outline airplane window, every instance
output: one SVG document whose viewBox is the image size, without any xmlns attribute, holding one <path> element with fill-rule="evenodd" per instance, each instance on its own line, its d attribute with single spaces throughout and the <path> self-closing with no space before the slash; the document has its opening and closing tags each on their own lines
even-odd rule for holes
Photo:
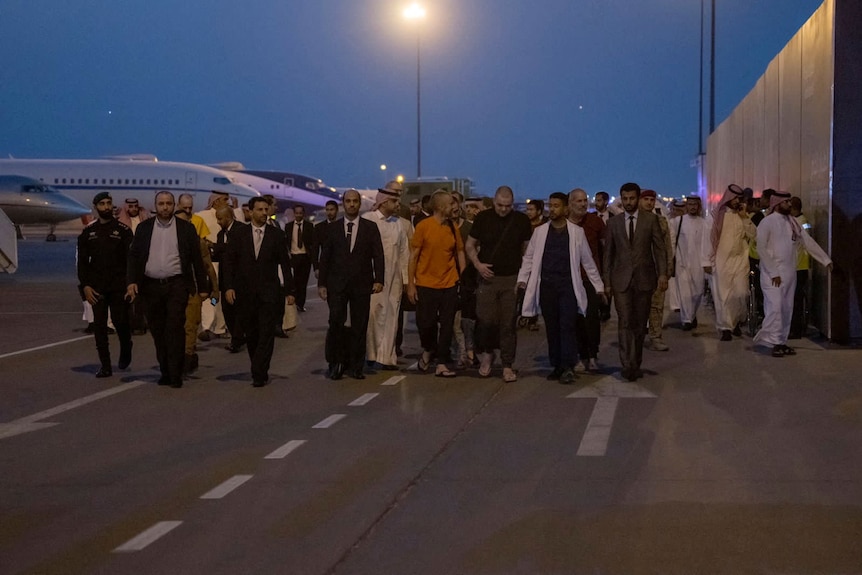
<svg viewBox="0 0 862 575">
<path fill-rule="evenodd" d="M 101 182 L 103 185 L 106 184 L 106 180 L 104 179 L 103 178 Z"/>
<path fill-rule="evenodd" d="M 315 190 L 316 189 L 316 185 L 315 184 L 311 182 L 307 182 L 306 184 L 306 188 L 311 190 Z"/>
<path fill-rule="evenodd" d="M 213 178 L 213 182 L 224 185 L 228 185 L 231 183 L 229 179 L 225 177 L 222 177 L 218 176 Z"/>
<path fill-rule="evenodd" d="M 66 183 L 66 179 L 64 179 L 66 178 L 62 179 L 62 183 L 64 184 Z"/>
<path fill-rule="evenodd" d="M 86 184 L 89 184 L 90 182 L 89 178 L 88 180 L 87 178 L 85 181 Z"/>
<path fill-rule="evenodd" d="M 59 178 L 55 178 L 54 181 L 55 184 L 58 184 L 59 182 Z"/>
<path fill-rule="evenodd" d="M 165 185 L 165 180 L 161 180 L 161 185 Z"/>
<path fill-rule="evenodd" d="M 114 180 L 112 179 L 110 179 L 110 184 L 112 185 L 114 184 Z"/>
</svg>

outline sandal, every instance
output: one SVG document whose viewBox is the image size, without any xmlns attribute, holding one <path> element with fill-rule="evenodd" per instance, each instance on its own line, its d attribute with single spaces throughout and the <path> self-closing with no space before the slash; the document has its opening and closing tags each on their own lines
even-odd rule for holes
<svg viewBox="0 0 862 575">
<path fill-rule="evenodd" d="M 425 356 L 425 352 L 423 352 L 420 357 L 417 363 L 417 370 L 423 373 L 426 373 L 429 367 L 430 363 L 430 356 L 426 361 Z"/>
<path fill-rule="evenodd" d="M 771 353 L 772 357 L 781 358 L 779 357 L 784 357 L 785 353 L 782 347 L 780 346 L 774 346 Z"/>
<path fill-rule="evenodd" d="M 512 383 L 517 381 L 517 373 L 511 368 L 503 368 L 503 378 L 504 382 L 508 383 Z"/>
<path fill-rule="evenodd" d="M 480 366 L 478 372 L 481 377 L 487 377 L 491 374 L 493 358 L 490 354 L 484 354 L 480 360 Z"/>
<path fill-rule="evenodd" d="M 435 374 L 435 377 L 448 378 L 453 378 L 457 376 L 456 372 L 449 370 L 445 364 L 438 364 Z"/>
<path fill-rule="evenodd" d="M 781 348 L 784 355 L 791 355 L 789 356 L 796 355 L 796 352 L 797 353 L 794 348 L 790 347 L 786 345 L 782 345 Z"/>
</svg>

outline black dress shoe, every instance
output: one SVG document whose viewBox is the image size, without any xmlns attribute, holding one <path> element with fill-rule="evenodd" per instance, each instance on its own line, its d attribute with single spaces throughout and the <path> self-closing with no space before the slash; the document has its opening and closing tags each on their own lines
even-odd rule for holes
<svg viewBox="0 0 862 575">
<path fill-rule="evenodd" d="M 732 333 L 733 336 L 740 337 L 742 336 L 742 331 L 738 324 L 733 330 Z"/>
<path fill-rule="evenodd" d="M 732 341 L 732 337 L 731 332 L 730 330 L 722 330 L 721 333 L 720 341 Z"/>
<path fill-rule="evenodd" d="M 241 350 L 241 346 L 232 344 L 225 345 L 225 349 L 231 353 L 239 353 Z"/>
<path fill-rule="evenodd" d="M 287 333 L 281 328 L 276 328 L 274 333 L 275 337 L 286 339 L 289 337 Z"/>
<path fill-rule="evenodd" d="M 561 375 L 559 379 L 560 383 L 569 385 L 574 383 L 576 377 L 574 371 L 571 369 L 566 369 Z"/>
<path fill-rule="evenodd" d="M 344 365 L 340 363 L 335 363 L 332 371 L 331 378 L 333 380 L 340 380 L 342 377 L 345 371 Z"/>
<path fill-rule="evenodd" d="M 351 372 L 350 376 L 354 379 L 360 380 L 364 380 L 365 376 L 362 370 L 363 369 L 356 369 Z"/>
<path fill-rule="evenodd" d="M 269 380 L 254 380 L 252 384 L 253 387 L 262 387 L 266 385 L 268 381 Z"/>
<path fill-rule="evenodd" d="M 562 368 L 556 367 L 551 373 L 546 376 L 547 381 L 558 381 L 562 375 L 564 371 Z"/>
<path fill-rule="evenodd" d="M 182 388 L 183 386 L 183 382 L 181 381 L 177 381 L 179 382 L 174 382 L 170 383 L 170 387 L 173 388 Z"/>
<path fill-rule="evenodd" d="M 692 331 L 693 327 L 693 323 L 691 322 L 684 322 L 682 326 L 682 331 Z"/>
<path fill-rule="evenodd" d="M 98 378 L 106 378 L 112 376 L 112 370 L 110 366 L 102 366 L 96 374 L 95 377 Z"/>
<path fill-rule="evenodd" d="M 118 368 L 122 370 L 127 369 L 131 363 L 132 357 L 132 346 L 131 341 L 128 347 L 121 348 L 118 364 Z"/>
<path fill-rule="evenodd" d="M 168 376 L 164 375 L 163 375 L 158 379 L 157 384 L 161 386 L 165 386 L 170 385 L 170 382 Z"/>
<path fill-rule="evenodd" d="M 698 327 L 698 323 L 697 318 L 694 318 L 691 323 L 693 328 L 697 328 Z"/>
<path fill-rule="evenodd" d="M 95 332 L 95 327 L 93 322 L 90 322 L 87 327 L 83 330 L 83 333 L 88 334 L 94 334 Z"/>
<path fill-rule="evenodd" d="M 297 305 L 296 307 L 298 312 L 305 312 L 306 310 L 307 309 L 303 306 Z"/>
<path fill-rule="evenodd" d="M 644 377 L 644 373 L 640 368 L 632 370 L 635 379 L 642 378 Z"/>
</svg>

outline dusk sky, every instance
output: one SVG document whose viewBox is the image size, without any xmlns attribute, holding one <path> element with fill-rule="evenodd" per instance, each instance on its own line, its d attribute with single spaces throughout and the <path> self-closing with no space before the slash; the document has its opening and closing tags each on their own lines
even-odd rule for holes
<svg viewBox="0 0 862 575">
<path fill-rule="evenodd" d="M 172 0 L 0 0 L 0 155 L 24 158 L 90 158 L 114 154 L 149 153 L 166 160 L 206 163 L 239 161 L 249 168 L 291 171 L 318 177 L 333 186 L 376 187 L 399 173 L 411 178 L 416 172 L 416 27 L 400 16 L 408 0 L 203 0 L 189 3 Z M 696 190 L 696 171 L 689 166 L 697 151 L 701 0 L 426 0 L 427 18 L 421 25 L 423 176 L 471 177 L 484 195 L 503 184 L 511 185 L 521 200 L 582 186 L 591 194 L 632 180 L 670 196 Z M 821 0 L 717 0 L 717 125 L 732 111 L 795 32 L 821 4 Z"/>
</svg>

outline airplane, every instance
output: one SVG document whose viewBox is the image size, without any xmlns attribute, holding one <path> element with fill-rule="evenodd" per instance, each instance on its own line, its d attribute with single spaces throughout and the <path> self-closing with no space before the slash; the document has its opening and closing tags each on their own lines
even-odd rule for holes
<svg viewBox="0 0 862 575">
<path fill-rule="evenodd" d="M 104 191 L 111 192 L 115 205 L 122 205 L 126 198 L 137 198 L 142 206 L 151 208 L 156 190 L 168 190 L 176 195 L 189 192 L 195 199 L 195 210 L 204 209 L 212 191 L 226 192 L 242 203 L 261 194 L 255 189 L 234 179 L 231 174 L 203 165 L 187 163 L 159 161 L 155 156 L 145 155 L 112 156 L 106 159 L 0 159 L 0 173 L 15 174 L 33 178 L 86 205 L 90 205 L 95 194 Z"/>
<path fill-rule="evenodd" d="M 16 175 L 0 175 L 0 207 L 16 227 L 27 224 L 49 224 L 48 241 L 55 241 L 54 228 L 58 223 L 79 218 L 92 214 L 91 209 L 85 205 L 61 193 L 54 188 L 32 178 Z"/>
<path fill-rule="evenodd" d="M 275 198 L 279 213 L 291 208 L 298 204 L 305 206 L 308 212 L 313 214 L 324 208 L 327 201 L 333 200 L 340 203 L 341 195 L 336 189 L 326 186 L 321 180 L 293 173 L 268 170 L 248 170 L 240 162 L 225 162 L 211 165 L 213 167 L 229 172 L 237 181 L 248 184 L 262 194 L 271 194 Z M 369 205 L 363 200 L 363 209 L 373 209 L 373 199 Z"/>
</svg>

